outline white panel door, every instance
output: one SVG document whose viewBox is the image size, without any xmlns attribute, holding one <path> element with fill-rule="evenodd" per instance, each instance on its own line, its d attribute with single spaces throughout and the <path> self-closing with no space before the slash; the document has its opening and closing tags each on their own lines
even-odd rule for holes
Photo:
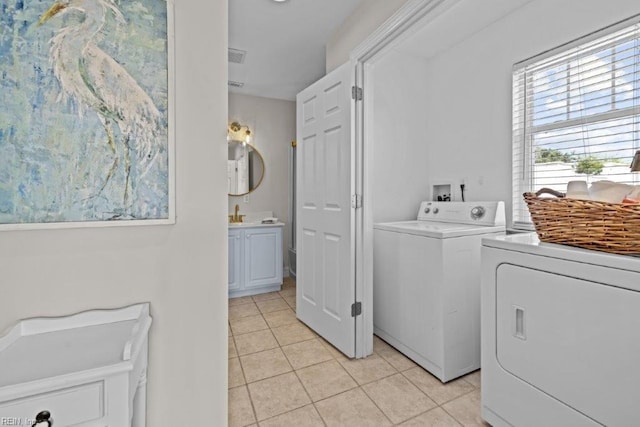
<svg viewBox="0 0 640 427">
<path fill-rule="evenodd" d="M 355 74 L 352 64 L 346 63 L 298 94 L 297 99 L 297 219 L 297 317 L 349 357 L 355 357 L 355 319 L 351 314 L 351 307 L 355 300 L 355 278 L 354 211 L 351 207 L 351 197 L 355 187 L 354 156 L 355 142 L 352 134 L 353 104 L 351 97 L 351 89 Z"/>
</svg>

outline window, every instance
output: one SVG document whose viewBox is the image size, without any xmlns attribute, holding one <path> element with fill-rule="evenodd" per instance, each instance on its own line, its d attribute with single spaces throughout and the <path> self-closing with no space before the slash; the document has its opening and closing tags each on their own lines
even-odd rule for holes
<svg viewBox="0 0 640 427">
<path fill-rule="evenodd" d="M 589 182 L 604 180 L 634 184 L 640 183 L 640 174 L 630 174 L 629 166 L 636 150 L 640 148 L 640 15 L 631 19 L 515 65 L 513 75 L 513 222 L 515 228 L 531 228 L 531 220 L 521 194 L 546 187 L 565 192 L 567 183 L 572 180 L 585 180 Z"/>
</svg>

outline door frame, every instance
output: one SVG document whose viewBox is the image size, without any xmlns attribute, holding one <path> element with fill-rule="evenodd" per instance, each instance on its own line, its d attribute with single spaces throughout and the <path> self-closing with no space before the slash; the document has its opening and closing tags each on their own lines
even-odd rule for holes
<svg viewBox="0 0 640 427">
<path fill-rule="evenodd" d="M 373 176 L 373 153 L 370 148 L 375 137 L 372 112 L 374 108 L 373 92 L 367 89 L 375 77 L 375 63 L 401 42 L 460 1 L 461 0 L 409 0 L 361 43 L 350 52 L 350 60 L 354 68 L 356 86 L 362 89 L 362 102 L 356 102 L 352 132 L 355 139 L 355 192 L 362 196 L 362 208 L 355 210 L 355 288 L 356 301 L 362 302 L 362 314 L 356 317 L 355 346 L 355 358 L 363 358 L 373 353 L 373 208 L 368 196 L 371 192 L 370 184 Z"/>
</svg>

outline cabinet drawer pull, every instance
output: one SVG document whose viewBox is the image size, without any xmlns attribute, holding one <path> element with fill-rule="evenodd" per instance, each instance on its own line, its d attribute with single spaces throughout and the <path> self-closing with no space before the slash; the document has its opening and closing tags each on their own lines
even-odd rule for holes
<svg viewBox="0 0 640 427">
<path fill-rule="evenodd" d="M 36 415 L 35 421 L 32 425 L 32 427 L 51 427 L 53 424 L 52 420 L 50 420 L 51 415 L 49 411 L 45 410 L 40 412 Z"/>
</svg>

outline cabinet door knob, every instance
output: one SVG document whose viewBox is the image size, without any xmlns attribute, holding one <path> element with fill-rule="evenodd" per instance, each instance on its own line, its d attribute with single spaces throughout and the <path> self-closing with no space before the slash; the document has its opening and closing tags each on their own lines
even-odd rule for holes
<svg viewBox="0 0 640 427">
<path fill-rule="evenodd" d="M 45 410 L 43 410 L 36 415 L 35 421 L 32 425 L 32 427 L 51 427 L 53 424 L 52 420 L 50 420 L 51 415 L 49 411 Z"/>
<path fill-rule="evenodd" d="M 248 234 L 246 235 L 246 239 L 248 239 L 252 236 L 249 234 Z"/>
</svg>

